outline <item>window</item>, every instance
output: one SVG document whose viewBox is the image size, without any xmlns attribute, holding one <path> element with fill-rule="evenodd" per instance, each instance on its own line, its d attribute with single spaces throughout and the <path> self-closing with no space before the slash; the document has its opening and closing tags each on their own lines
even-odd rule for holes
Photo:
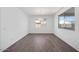
<svg viewBox="0 0 79 59">
<path fill-rule="evenodd" d="M 75 30 L 75 14 L 74 16 L 75 12 L 74 14 L 74 8 L 72 8 L 70 9 L 58 16 L 59 20 L 58 18 L 58 28 L 66 29 Z"/>
</svg>

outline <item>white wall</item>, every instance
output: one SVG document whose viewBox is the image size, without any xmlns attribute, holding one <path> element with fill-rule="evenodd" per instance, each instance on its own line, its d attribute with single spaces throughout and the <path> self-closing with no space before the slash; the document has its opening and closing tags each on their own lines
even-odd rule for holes
<svg viewBox="0 0 79 59">
<path fill-rule="evenodd" d="M 11 7 L 13 8 L 9 7 L 10 8 L 6 7 L 4 8 L 0 8 L 1 10 L 1 49 L 3 50 L 7 48 L 17 41 L 18 40 L 20 39 L 27 34 L 28 34 L 28 19 L 27 15 L 24 14 L 21 10 L 17 8 L 15 8 Z"/>
<path fill-rule="evenodd" d="M 1 9 L 0 11 L 0 52 L 1 50 Z"/>
<path fill-rule="evenodd" d="M 29 33 L 53 33 L 54 31 L 54 23 L 53 16 L 29 16 Z M 46 19 L 47 24 L 45 25 L 40 28 L 36 28 L 35 25 L 35 20 L 39 18 L 39 17 L 43 18 L 47 18 Z"/>
<path fill-rule="evenodd" d="M 76 23 L 75 21 L 76 24 L 75 25 L 75 31 L 73 31 L 65 29 L 59 29 L 58 26 L 58 15 L 65 11 L 69 9 L 70 8 L 63 8 L 63 9 L 56 13 L 55 18 L 54 16 L 55 24 L 55 34 L 64 41 L 79 51 L 79 8 L 75 8 Z"/>
</svg>

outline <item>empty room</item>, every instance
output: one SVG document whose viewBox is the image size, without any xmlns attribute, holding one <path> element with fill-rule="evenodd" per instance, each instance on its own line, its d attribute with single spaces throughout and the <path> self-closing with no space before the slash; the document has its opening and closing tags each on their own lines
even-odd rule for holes
<svg viewBox="0 0 79 59">
<path fill-rule="evenodd" d="M 79 50 L 79 7 L 0 7 L 0 51 L 3 52 L 78 52 Z"/>
</svg>

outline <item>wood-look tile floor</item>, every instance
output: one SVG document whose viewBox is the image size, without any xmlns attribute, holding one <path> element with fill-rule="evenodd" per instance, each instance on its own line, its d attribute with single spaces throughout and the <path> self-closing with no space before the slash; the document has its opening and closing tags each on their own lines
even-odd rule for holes
<svg viewBox="0 0 79 59">
<path fill-rule="evenodd" d="M 14 44 L 5 50 L 3 51 L 6 52 L 76 52 L 76 50 L 74 49 L 66 43 L 64 42 L 60 39 L 54 35 L 52 34 L 29 34 L 23 38 L 22 39 L 18 41 Z"/>
</svg>

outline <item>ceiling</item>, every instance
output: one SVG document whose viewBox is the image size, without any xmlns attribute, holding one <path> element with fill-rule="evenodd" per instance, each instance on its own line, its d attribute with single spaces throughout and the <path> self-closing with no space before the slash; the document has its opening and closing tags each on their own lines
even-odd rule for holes
<svg viewBox="0 0 79 59">
<path fill-rule="evenodd" d="M 20 7 L 21 10 L 30 15 L 51 15 L 55 13 L 60 9 L 63 7 Z"/>
<path fill-rule="evenodd" d="M 74 14 L 75 8 L 73 7 L 71 8 L 64 12 L 68 14 L 70 13 L 71 15 L 71 13 Z"/>
</svg>

